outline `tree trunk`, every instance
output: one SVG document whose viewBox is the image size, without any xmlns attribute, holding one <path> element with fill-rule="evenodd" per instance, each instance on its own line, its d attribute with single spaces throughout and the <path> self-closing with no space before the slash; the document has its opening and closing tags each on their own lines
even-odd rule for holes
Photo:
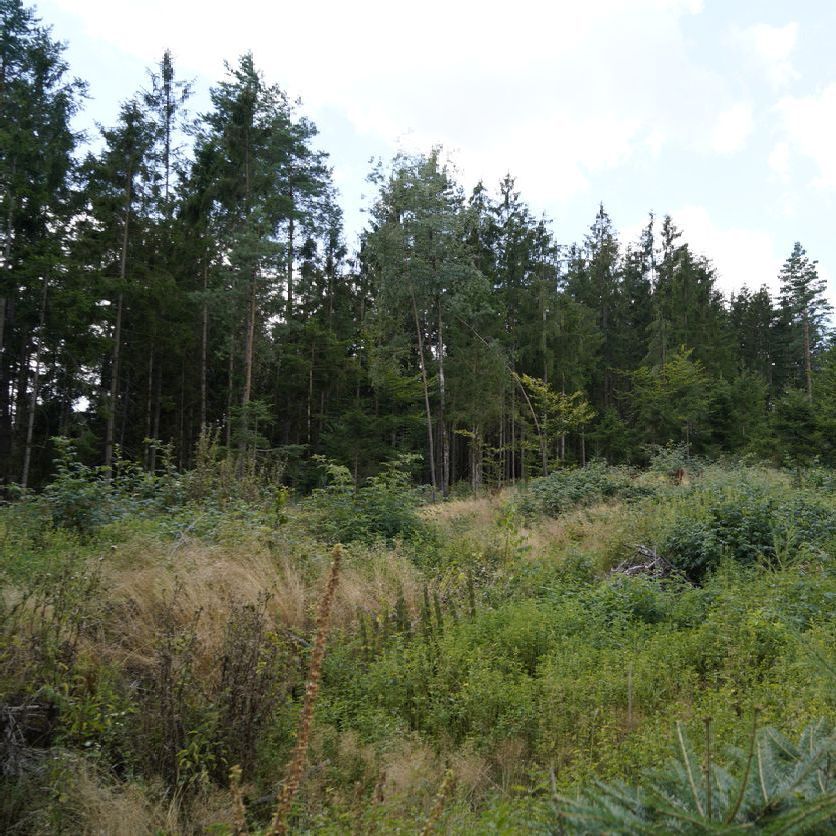
<svg viewBox="0 0 836 836">
<path fill-rule="evenodd" d="M 48 283 L 45 278 L 42 298 L 39 325 L 39 332 L 37 345 L 35 351 L 35 367 L 32 385 L 32 389 L 27 421 L 27 427 L 25 439 L 24 455 L 21 481 L 21 485 L 25 490 L 28 486 L 32 446 L 40 376 L 40 359 L 44 334 L 44 328 L 48 287 Z"/>
<path fill-rule="evenodd" d="M 151 434 L 153 441 L 150 450 L 149 470 L 152 474 L 156 472 L 157 444 L 159 444 L 160 436 L 161 387 L 162 383 L 162 370 L 158 365 L 154 387 Z"/>
<path fill-rule="evenodd" d="M 204 266 L 203 287 L 204 293 L 202 311 L 201 356 L 201 376 L 200 381 L 201 391 L 200 414 L 200 423 L 201 433 L 205 431 L 207 422 L 207 366 L 208 344 L 208 301 L 207 297 L 208 285 L 208 259 Z"/>
<path fill-rule="evenodd" d="M 472 425 L 471 454 L 471 487 L 474 492 L 481 490 L 483 478 L 482 463 L 482 457 L 483 453 L 482 449 L 481 428 L 476 424 Z"/>
<path fill-rule="evenodd" d="M 288 243 L 286 284 L 286 320 L 288 323 L 291 321 L 293 309 L 293 277 L 294 255 L 294 228 L 293 207 L 293 194 L 291 189 L 289 195 L 291 206 L 291 213 L 288 219 Z"/>
<path fill-rule="evenodd" d="M 131 159 L 128 165 L 126 180 L 126 193 L 125 197 L 123 233 L 121 246 L 119 276 L 120 287 L 117 299 L 116 321 L 114 329 L 109 400 L 109 408 L 106 429 L 105 452 L 105 466 L 110 472 L 112 464 L 118 390 L 123 302 L 123 290 L 126 277 L 127 254 L 129 239 L 129 230 L 130 208 L 132 198 L 133 172 Z"/>
<path fill-rule="evenodd" d="M 315 342 L 312 341 L 308 380 L 307 406 L 306 411 L 307 435 L 307 442 L 310 446 L 312 438 L 312 410 L 313 388 L 313 373 L 315 358 Z"/>
<path fill-rule="evenodd" d="M 432 493 L 432 500 L 436 499 L 437 484 L 435 462 L 435 451 L 431 409 L 430 406 L 427 375 L 424 353 L 423 339 L 414 292 L 410 284 L 410 296 L 417 336 L 419 355 L 419 365 L 422 381 L 427 425 L 428 441 L 428 457 L 430 466 Z"/>
<path fill-rule="evenodd" d="M 441 488 L 442 496 L 447 498 L 449 491 L 450 457 L 448 432 L 447 431 L 445 410 L 446 404 L 446 387 L 444 371 L 444 348 L 443 325 L 441 302 L 439 297 L 438 304 L 438 335 L 439 339 L 438 350 L 439 384 L 439 417 L 441 441 Z"/>
<path fill-rule="evenodd" d="M 232 420 L 232 414 L 234 374 L 234 339 L 230 337 L 229 359 L 228 366 L 227 400 L 226 409 L 226 417 L 225 440 L 227 450 L 230 450 L 231 444 Z"/>
<path fill-rule="evenodd" d="M 111 375 L 105 445 L 105 468 L 111 469 L 112 463 L 116 421 L 116 411 L 118 392 L 118 385 L 120 366 L 120 353 L 123 307 L 123 294 L 120 290 L 117 297 L 116 316 L 114 330 L 111 363 Z"/>
<path fill-rule="evenodd" d="M 244 382 L 242 396 L 242 405 L 245 409 L 251 398 L 252 375 L 253 365 L 254 345 L 256 310 L 256 281 L 254 275 L 250 283 L 250 296 L 248 304 L 248 311 L 246 329 L 244 368 Z"/>
<path fill-rule="evenodd" d="M 805 368 L 805 377 L 807 400 L 812 403 L 812 372 L 809 323 L 809 315 L 808 310 L 805 306 L 803 324 L 803 344 Z"/>
<path fill-rule="evenodd" d="M 153 445 L 153 399 L 154 389 L 153 385 L 154 375 L 154 343 L 152 338 L 151 349 L 149 353 L 148 376 L 147 383 L 146 402 L 144 454 L 144 465 L 146 470 L 151 470 L 150 462 Z"/>
<path fill-rule="evenodd" d="M 239 469 L 243 467 L 244 459 L 248 444 L 248 434 L 249 424 L 248 407 L 251 397 L 256 311 L 256 285 L 255 276 L 253 276 L 250 285 L 250 296 L 247 315 L 244 366 L 244 381 L 242 395 L 242 405 L 239 450 L 240 456 Z"/>
</svg>

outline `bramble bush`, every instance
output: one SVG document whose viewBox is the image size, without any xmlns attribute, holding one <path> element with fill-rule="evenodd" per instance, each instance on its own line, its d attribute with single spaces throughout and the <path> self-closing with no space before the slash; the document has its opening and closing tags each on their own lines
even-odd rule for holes
<svg viewBox="0 0 836 836">
<path fill-rule="evenodd" d="M 347 467 L 322 457 L 317 456 L 327 481 L 325 486 L 315 490 L 306 504 L 311 512 L 310 522 L 312 531 L 328 543 L 362 541 L 369 542 L 379 538 L 390 542 L 396 538 L 407 539 L 419 533 L 423 527 L 417 512 L 419 493 L 412 483 L 410 469 L 414 463 L 415 456 L 403 456 L 384 464 L 380 472 L 359 485 L 355 485 L 353 477 Z"/>
<path fill-rule="evenodd" d="M 637 482 L 634 474 L 626 468 L 608 466 L 602 461 L 592 461 L 587 467 L 557 470 L 548 476 L 533 479 L 519 499 L 521 513 L 530 518 L 539 515 L 556 516 L 573 508 L 591 505 L 609 499 L 635 500 L 653 494 L 654 490 Z"/>
<path fill-rule="evenodd" d="M 707 490 L 701 487 L 690 491 L 674 504 L 675 512 L 663 526 L 658 538 L 661 553 L 695 582 L 699 582 L 726 558 L 748 566 L 761 562 L 773 566 L 804 551 L 821 550 L 836 538 L 836 511 L 818 499 L 802 491 L 791 494 L 771 491 L 753 484 L 743 484 L 733 489 Z"/>
</svg>

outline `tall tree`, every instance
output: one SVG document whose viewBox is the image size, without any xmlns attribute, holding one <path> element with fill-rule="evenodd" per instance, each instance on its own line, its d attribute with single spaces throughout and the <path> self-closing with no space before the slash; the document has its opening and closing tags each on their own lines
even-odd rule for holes
<svg viewBox="0 0 836 836">
<path fill-rule="evenodd" d="M 110 129 L 102 129 L 103 149 L 97 156 L 89 155 L 84 166 L 87 204 L 85 216 L 80 223 L 81 230 L 79 251 L 88 261 L 88 268 L 100 279 L 103 298 L 108 302 L 105 317 L 110 322 L 111 342 L 110 362 L 102 377 L 108 378 L 104 412 L 105 420 L 104 463 L 108 469 L 112 465 L 122 382 L 123 332 L 127 303 L 134 300 L 147 273 L 149 255 L 145 240 L 149 230 L 149 200 L 153 179 L 150 163 L 154 137 L 154 129 L 139 101 L 132 98 L 121 106 L 118 124 Z"/>
<path fill-rule="evenodd" d="M 20 0 L 0 0 L 0 353 L 0 458 L 3 483 L 13 475 L 15 431 L 22 432 L 25 414 L 37 408 L 38 396 L 28 397 L 33 358 L 38 352 L 35 335 L 43 316 L 43 290 L 50 281 L 55 281 L 72 210 L 73 155 L 78 139 L 69 124 L 84 94 L 84 84 L 69 77 L 62 44 L 52 39 L 51 32 Z"/>
<path fill-rule="evenodd" d="M 790 327 L 788 331 L 788 346 L 796 367 L 800 372 L 799 376 L 803 381 L 808 401 L 813 400 L 813 356 L 825 345 L 826 321 L 833 309 L 826 297 L 826 283 L 817 272 L 817 261 L 809 259 L 800 243 L 796 242 L 790 255 L 779 273 L 781 310 L 786 322 Z"/>
</svg>

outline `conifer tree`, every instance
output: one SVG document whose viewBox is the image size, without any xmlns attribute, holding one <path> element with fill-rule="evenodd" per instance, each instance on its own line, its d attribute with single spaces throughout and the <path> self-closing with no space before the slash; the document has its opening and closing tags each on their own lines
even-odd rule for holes
<svg viewBox="0 0 836 836">
<path fill-rule="evenodd" d="M 788 327 L 787 342 L 793 367 L 799 370 L 797 378 L 802 380 L 808 401 L 813 400 L 813 357 L 824 345 L 826 333 L 826 320 L 832 309 L 825 295 L 826 289 L 824 280 L 818 275 L 817 261 L 809 259 L 800 243 L 796 242 L 779 275 L 781 311 L 785 322 Z"/>
<path fill-rule="evenodd" d="M 40 366 L 47 285 L 56 283 L 63 259 L 63 246 L 72 212 L 72 180 L 75 166 L 73 154 L 79 138 L 69 125 L 85 92 L 84 84 L 71 77 L 63 56 L 64 46 L 52 38 L 51 31 L 19 0 L 0 0 L 0 463 L 0 479 L 15 478 L 16 442 L 25 432 L 27 451 L 31 446 L 30 421 L 38 403 L 36 372 Z"/>
</svg>

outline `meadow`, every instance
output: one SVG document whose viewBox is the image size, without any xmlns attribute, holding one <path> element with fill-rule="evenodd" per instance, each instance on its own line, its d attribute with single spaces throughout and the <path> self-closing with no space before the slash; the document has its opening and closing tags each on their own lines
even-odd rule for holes
<svg viewBox="0 0 836 836">
<path fill-rule="evenodd" d="M 685 463 L 663 450 L 643 472 L 593 463 L 490 494 L 469 493 L 433 505 L 411 482 L 407 459 L 358 486 L 345 468 L 323 460 L 321 486 L 308 497 L 294 497 L 263 474 L 237 472 L 207 443 L 185 476 L 168 467 L 154 477 L 125 463 L 113 478 L 79 463 L 67 445 L 49 488 L 0 509 L 0 763 L 0 829 L 8 833 L 384 833 L 578 833 L 827 832 L 836 825 L 836 621 L 836 474 L 824 468 L 781 470 L 743 462 Z M 335 552 L 339 560 L 312 717 L 305 730 L 298 789 L 276 825 L 277 797 L 289 773 L 317 641 L 317 612 Z"/>
</svg>

